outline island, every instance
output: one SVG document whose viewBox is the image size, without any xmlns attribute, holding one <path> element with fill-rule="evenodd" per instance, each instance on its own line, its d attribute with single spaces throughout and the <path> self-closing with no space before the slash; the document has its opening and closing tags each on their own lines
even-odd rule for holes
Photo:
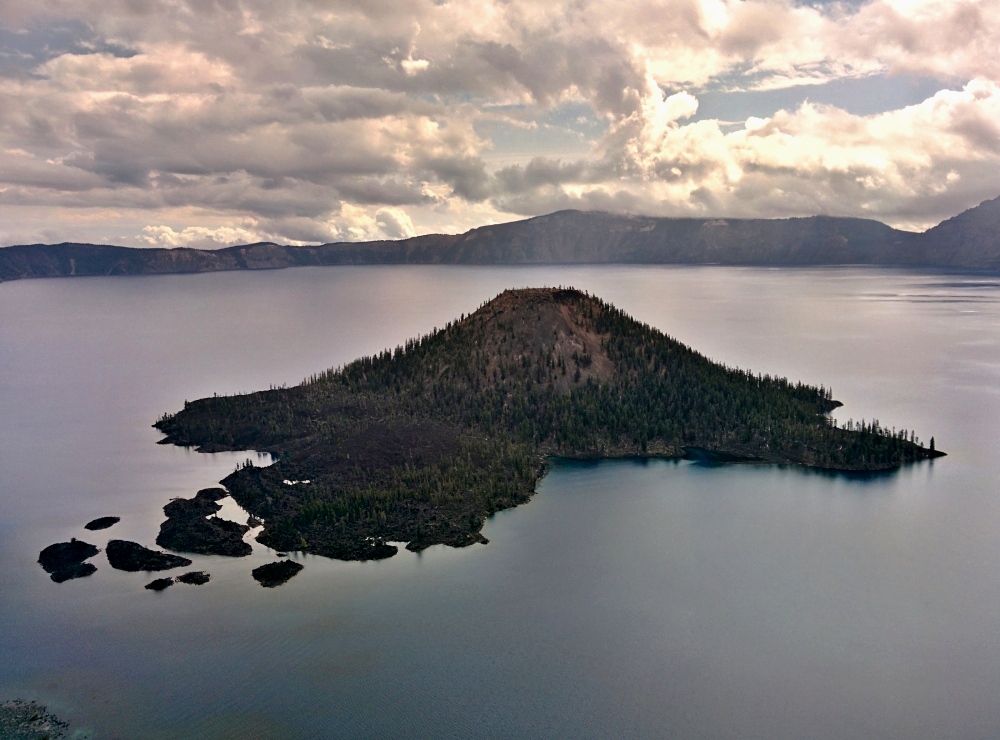
<svg viewBox="0 0 1000 740">
<path fill-rule="evenodd" d="M 70 542 L 56 543 L 47 547 L 40 552 L 38 562 L 49 575 L 52 581 L 59 583 L 69 580 L 88 576 L 97 571 L 96 566 L 85 561 L 99 553 L 100 549 L 91 544 L 72 538 Z"/>
<path fill-rule="evenodd" d="M 143 571 L 150 572 L 166 570 L 191 565 L 192 561 L 186 558 L 159 552 L 149 549 L 135 542 L 114 539 L 108 542 L 106 552 L 109 563 L 114 569 L 130 572 L 138 572 Z"/>
<path fill-rule="evenodd" d="M 210 575 L 203 571 L 192 571 L 180 575 L 175 578 L 176 581 L 180 583 L 192 585 L 204 585 L 210 581 Z"/>
<path fill-rule="evenodd" d="M 834 471 L 883 471 L 944 454 L 920 443 L 913 431 L 885 429 L 876 421 L 839 425 L 828 414 L 839 405 L 830 390 L 721 365 L 596 297 L 572 288 L 508 290 L 470 314 L 396 348 L 314 375 L 296 387 L 197 400 L 155 422 L 166 443 L 195 447 L 202 452 L 249 450 L 268 451 L 277 462 L 265 468 L 248 461 L 221 482 L 237 502 L 265 525 L 256 540 L 276 550 L 307 552 L 345 560 L 371 560 L 394 556 L 399 542 L 414 552 L 436 544 L 463 546 L 486 541 L 480 530 L 489 515 L 528 501 L 551 458 L 697 458 L 724 461 L 797 464 Z"/>
<path fill-rule="evenodd" d="M 157 591 L 161 591 L 173 585 L 174 579 L 169 577 L 156 579 L 143 587 L 148 590 Z"/>
<path fill-rule="evenodd" d="M 92 520 L 83 526 L 84 528 L 91 531 L 97 531 L 109 528 L 120 522 L 120 517 L 114 516 L 104 516 Z"/>
<path fill-rule="evenodd" d="M 260 585 L 266 588 L 274 588 L 283 584 L 299 573 L 303 569 L 302 565 L 293 561 L 285 560 L 266 564 L 253 569 L 251 575 Z"/>
<path fill-rule="evenodd" d="M 222 508 L 216 501 L 229 495 L 227 491 L 219 488 L 201 489 L 193 499 L 174 499 L 163 508 L 168 518 L 162 525 L 156 543 L 162 547 L 178 552 L 242 557 L 251 554 L 252 547 L 242 539 L 250 527 L 212 516 Z"/>
</svg>

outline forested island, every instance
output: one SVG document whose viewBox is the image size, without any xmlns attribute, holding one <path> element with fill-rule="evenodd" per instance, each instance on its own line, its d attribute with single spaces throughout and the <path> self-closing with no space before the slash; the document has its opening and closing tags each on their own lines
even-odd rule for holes
<svg viewBox="0 0 1000 740">
<path fill-rule="evenodd" d="M 913 432 L 884 429 L 876 422 L 838 426 L 827 414 L 839 405 L 829 390 L 720 365 L 603 301 L 574 289 L 508 290 L 473 313 L 395 349 L 317 374 L 296 387 L 197 400 L 155 422 L 166 443 L 197 447 L 200 451 L 255 450 L 270 452 L 278 461 L 267 468 L 246 463 L 222 481 L 236 501 L 266 525 L 257 540 L 275 549 L 304 551 L 352 561 L 393 556 L 397 541 L 416 551 L 438 543 L 460 546 L 485 541 L 480 531 L 488 515 L 527 501 L 552 456 L 579 459 L 708 456 L 713 459 L 797 464 L 838 471 L 881 471 L 944 454 L 920 443 Z"/>
</svg>

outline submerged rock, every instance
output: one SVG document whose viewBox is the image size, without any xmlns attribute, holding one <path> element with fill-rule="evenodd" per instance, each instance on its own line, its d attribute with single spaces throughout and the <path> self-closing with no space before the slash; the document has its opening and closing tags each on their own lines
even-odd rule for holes
<svg viewBox="0 0 1000 740">
<path fill-rule="evenodd" d="M 177 576 L 175 580 L 181 583 L 195 585 L 202 585 L 210 581 L 210 575 L 203 571 L 191 571 Z"/>
<path fill-rule="evenodd" d="M 161 591 L 174 584 L 174 578 L 159 578 L 145 585 L 144 589 L 156 591 Z"/>
<path fill-rule="evenodd" d="M 285 583 L 301 571 L 303 566 L 293 561 L 286 560 L 270 563 L 253 569 L 252 574 L 253 578 L 259 582 L 263 587 L 270 588 L 276 587 Z"/>
<path fill-rule="evenodd" d="M 248 555 L 252 552 L 252 547 L 242 539 L 250 527 L 211 516 L 222 508 L 216 501 L 229 495 L 223 488 L 202 489 L 192 499 L 174 499 L 163 508 L 168 518 L 161 526 L 156 542 L 160 546 L 173 551 L 240 557 Z"/>
<path fill-rule="evenodd" d="M 72 579 L 88 576 L 97 571 L 97 567 L 92 564 L 83 562 L 101 551 L 97 547 L 88 543 L 72 538 L 70 542 L 57 543 L 47 547 L 40 552 L 38 561 L 54 582 L 59 583 Z"/>
<path fill-rule="evenodd" d="M 109 528 L 120 521 L 120 517 L 110 516 L 106 516 L 97 518 L 87 523 L 84 527 L 85 529 L 93 531 L 101 530 Z"/>
<path fill-rule="evenodd" d="M 191 565 L 192 561 L 186 558 L 151 550 L 137 543 L 123 540 L 112 540 L 108 543 L 106 553 L 111 566 L 116 569 L 130 572 L 149 571 L 158 571 Z"/>
</svg>

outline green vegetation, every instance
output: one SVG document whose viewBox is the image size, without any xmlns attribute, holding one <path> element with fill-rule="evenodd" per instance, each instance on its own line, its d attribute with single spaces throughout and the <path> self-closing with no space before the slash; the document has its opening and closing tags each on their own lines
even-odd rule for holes
<svg viewBox="0 0 1000 740">
<path fill-rule="evenodd" d="M 263 469 L 248 462 L 223 481 L 239 504 L 266 523 L 258 540 L 278 550 L 305 550 L 347 560 L 390 557 L 397 549 L 386 542 L 404 541 L 415 551 L 439 542 L 459 546 L 483 540 L 480 530 L 487 515 L 526 501 L 544 471 L 545 458 L 680 457 L 694 447 L 724 459 L 795 463 L 836 470 L 884 470 L 942 454 L 921 447 L 912 432 L 886 430 L 875 421 L 838 428 L 825 414 L 838 405 L 829 390 L 722 366 L 603 302 L 573 289 L 534 289 L 505 292 L 473 314 L 401 347 L 311 377 L 297 387 L 198 400 L 155 423 L 171 443 L 197 446 L 204 451 L 252 449 L 270 452 L 279 462 Z"/>
</svg>

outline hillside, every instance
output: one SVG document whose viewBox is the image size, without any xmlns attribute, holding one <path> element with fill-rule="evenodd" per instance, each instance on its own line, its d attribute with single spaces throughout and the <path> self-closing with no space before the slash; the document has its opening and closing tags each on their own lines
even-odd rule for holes
<svg viewBox="0 0 1000 740">
<path fill-rule="evenodd" d="M 839 405 L 828 390 L 724 367 L 601 301 L 572 289 L 530 289 L 505 292 L 471 315 L 401 347 L 324 372 L 293 388 L 197 400 L 155 423 L 169 442 L 210 451 L 251 449 L 271 452 L 279 461 L 267 468 L 243 466 L 223 481 L 238 502 L 266 525 L 258 540 L 278 550 L 302 550 L 345 559 L 371 559 L 393 555 L 397 540 L 416 550 L 438 543 L 460 546 L 483 540 L 479 530 L 490 514 L 526 501 L 544 472 L 547 456 L 581 458 L 710 456 L 720 460 L 790 462 L 836 470 L 884 470 L 941 454 L 917 445 L 906 432 L 890 433 L 873 424 L 847 429 L 833 427 L 824 413 Z"/>
<path fill-rule="evenodd" d="M 785 266 L 861 264 L 998 271 L 1000 267 L 1000 198 L 984 203 L 921 234 L 900 231 L 873 220 L 818 216 L 787 219 L 699 219 L 626 216 L 595 212 L 564 211 L 520 221 L 477 228 L 460 235 L 428 235 L 395 241 L 349 242 L 310 247 L 297 247 L 263 243 L 212 250 L 187 249 L 142 249 L 86 244 L 29 245 L 0 248 L 0 281 L 34 277 L 161 274 L 348 264 L 571 264 L 575 263 L 708 264 Z"/>
<path fill-rule="evenodd" d="M 918 258 L 937 265 L 955 268 L 973 267 L 980 270 L 1000 271 L 1000 197 L 983 203 L 939 224 L 922 235 L 918 243 L 922 255 Z"/>
</svg>

